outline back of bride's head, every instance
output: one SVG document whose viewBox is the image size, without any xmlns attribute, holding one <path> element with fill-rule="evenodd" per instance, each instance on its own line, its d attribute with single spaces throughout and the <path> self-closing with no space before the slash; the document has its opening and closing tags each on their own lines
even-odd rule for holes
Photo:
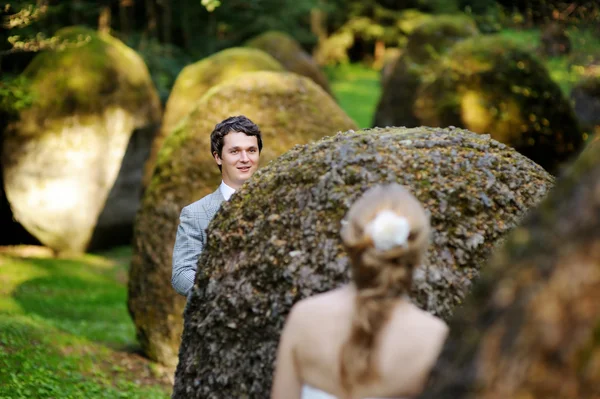
<svg viewBox="0 0 600 399">
<path fill-rule="evenodd" d="M 381 295 L 387 296 L 397 294 L 410 289 L 412 271 L 414 267 L 420 264 L 428 246 L 430 230 L 429 219 L 419 201 L 404 187 L 398 184 L 376 186 L 368 190 L 352 205 L 345 218 L 341 232 L 341 237 L 351 261 L 353 279 L 358 289 L 378 290 Z"/>
<path fill-rule="evenodd" d="M 396 300 L 411 289 L 413 269 L 421 263 L 428 246 L 430 231 L 429 219 L 419 201 L 404 187 L 397 183 L 370 188 L 352 205 L 343 222 L 341 237 L 350 258 L 352 271 L 352 279 L 356 287 L 356 298 L 349 338 L 342 347 L 340 357 L 342 386 L 349 397 L 356 385 L 371 383 L 379 376 L 374 351 L 377 336 L 387 321 Z"/>
</svg>

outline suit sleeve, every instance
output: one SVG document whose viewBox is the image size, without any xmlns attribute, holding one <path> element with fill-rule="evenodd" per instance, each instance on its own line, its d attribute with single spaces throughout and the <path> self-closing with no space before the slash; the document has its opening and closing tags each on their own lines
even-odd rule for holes
<svg viewBox="0 0 600 399">
<path fill-rule="evenodd" d="M 187 296 L 194 284 L 198 258 L 204 247 L 206 242 L 205 232 L 199 225 L 197 220 L 187 207 L 182 209 L 173 252 L 172 279 L 172 286 L 179 294 Z"/>
</svg>

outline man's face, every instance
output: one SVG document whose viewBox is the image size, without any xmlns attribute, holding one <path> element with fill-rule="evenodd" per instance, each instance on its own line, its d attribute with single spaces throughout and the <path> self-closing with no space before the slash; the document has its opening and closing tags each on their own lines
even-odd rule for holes
<svg viewBox="0 0 600 399">
<path fill-rule="evenodd" d="M 216 161 L 222 168 L 222 177 L 224 182 L 231 187 L 237 190 L 243 183 L 251 177 L 253 173 L 257 170 L 259 162 L 259 154 L 258 141 L 256 136 L 249 136 L 241 132 L 231 132 L 224 136 L 224 143 L 221 157 L 215 153 L 213 154 Z"/>
</svg>

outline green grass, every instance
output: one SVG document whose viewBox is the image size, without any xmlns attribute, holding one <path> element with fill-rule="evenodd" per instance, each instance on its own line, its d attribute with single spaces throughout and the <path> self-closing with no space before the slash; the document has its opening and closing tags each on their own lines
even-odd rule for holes
<svg viewBox="0 0 600 399">
<path fill-rule="evenodd" d="M 340 106 L 357 124 L 361 128 L 365 128 L 372 127 L 372 123 L 373 117 L 381 92 L 379 71 L 373 69 L 360 64 L 345 64 L 333 67 L 331 66 L 324 68 L 330 82 L 332 90 Z"/>
<path fill-rule="evenodd" d="M 164 370 L 131 351 L 137 348 L 134 328 L 126 309 L 126 279 L 130 248 L 121 248 L 102 255 L 89 255 L 68 259 L 0 254 L 0 398 L 169 398 L 170 388 L 165 382 Z"/>
</svg>

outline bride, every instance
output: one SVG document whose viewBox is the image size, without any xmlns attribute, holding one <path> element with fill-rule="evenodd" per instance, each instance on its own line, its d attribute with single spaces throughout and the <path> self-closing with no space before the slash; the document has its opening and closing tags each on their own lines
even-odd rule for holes
<svg viewBox="0 0 600 399">
<path fill-rule="evenodd" d="M 271 395 L 271 399 L 305 399 L 414 398 L 420 393 L 438 356 L 448 332 L 446 323 L 413 305 L 407 297 L 411 287 L 413 269 L 420 264 L 429 243 L 429 220 L 419 201 L 402 186 L 392 184 L 371 188 L 353 204 L 342 223 L 341 238 L 351 261 L 352 281 L 350 285 L 302 300 L 294 305 L 287 319 L 279 344 L 274 380 Z"/>
</svg>

